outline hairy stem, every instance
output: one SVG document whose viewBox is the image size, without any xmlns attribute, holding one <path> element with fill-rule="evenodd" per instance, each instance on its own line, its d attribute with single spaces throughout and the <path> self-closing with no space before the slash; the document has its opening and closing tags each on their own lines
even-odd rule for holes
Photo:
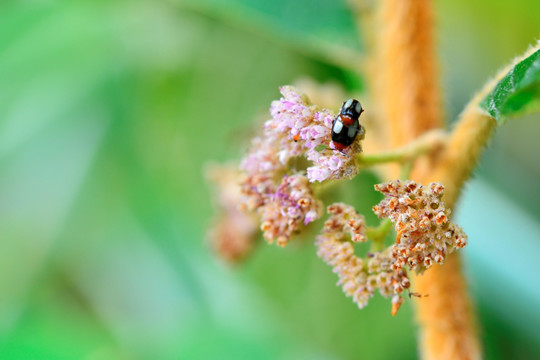
<svg viewBox="0 0 540 360">
<path fill-rule="evenodd" d="M 481 359 L 480 347 L 477 336 L 475 323 L 471 321 L 474 317 L 467 293 L 466 281 L 461 274 L 460 258 L 456 252 L 448 256 L 443 266 L 434 266 L 427 271 L 423 275 L 416 278 L 415 285 L 416 289 L 420 294 L 429 295 L 418 300 L 417 317 L 421 327 L 420 336 L 420 354 L 423 359 Z"/>
<path fill-rule="evenodd" d="M 478 94 L 470 103 L 460 117 L 457 125 L 449 139 L 447 147 L 440 157 L 436 166 L 430 172 L 423 175 L 424 182 L 435 181 L 442 181 L 445 186 L 445 193 L 444 200 L 447 207 L 453 208 L 463 187 L 464 183 L 470 176 L 477 163 L 482 151 L 490 138 L 497 124 L 495 119 L 483 112 L 478 106 L 479 101 L 483 98 L 482 94 Z"/>
<path fill-rule="evenodd" d="M 388 147 L 393 148 L 402 146 L 429 130 L 442 127 L 440 92 L 434 54 L 433 33 L 432 4 L 430 0 L 380 0 L 380 8 L 378 49 L 371 71 L 373 77 L 374 99 L 380 112 L 380 117 L 384 119 L 389 136 Z M 420 292 L 429 296 L 418 301 L 417 316 L 420 327 L 420 352 L 423 359 L 469 359 L 481 357 L 476 325 L 457 255 L 449 258 L 444 266 L 435 266 L 416 279 L 416 286 Z M 432 158 L 416 164 L 410 177 L 422 183 L 434 177 L 432 173 L 434 165 L 439 163 L 438 159 Z M 447 185 L 446 175 L 450 177 L 455 165 L 450 156 L 437 178 Z M 387 177 L 396 178 L 398 169 L 392 169 Z M 452 139 L 449 149 L 456 145 Z M 458 193 L 457 189 L 449 192 Z"/>
<path fill-rule="evenodd" d="M 449 137 L 446 148 L 437 160 L 437 164 L 433 167 L 432 171 L 424 175 L 425 181 L 443 181 L 445 185 L 445 202 L 448 207 L 453 207 L 459 196 L 464 183 L 470 176 L 483 150 L 497 126 L 496 120 L 480 108 L 479 104 L 488 94 L 500 79 L 504 77 L 513 66 L 539 49 L 539 45 L 532 47 L 524 54 L 515 58 L 511 64 L 504 68 L 474 96 L 458 119 L 457 125 Z"/>
<path fill-rule="evenodd" d="M 432 5 L 430 0 L 381 0 L 378 20 L 379 30 L 373 76 L 373 82 L 377 96 L 376 100 L 380 108 L 381 116 L 385 121 L 390 141 L 390 147 L 403 146 L 428 130 L 441 127 L 441 101 L 434 52 L 432 24 Z"/>
</svg>

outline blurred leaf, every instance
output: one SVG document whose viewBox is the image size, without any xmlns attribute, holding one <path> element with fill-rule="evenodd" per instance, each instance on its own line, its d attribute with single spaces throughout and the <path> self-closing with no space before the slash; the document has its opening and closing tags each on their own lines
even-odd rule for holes
<svg viewBox="0 0 540 360">
<path fill-rule="evenodd" d="M 0 306 L 0 332 L 2 336 L 15 326 L 24 312 L 28 296 L 38 277 L 46 269 L 47 261 L 54 250 L 59 235 L 67 223 L 74 204 L 93 164 L 94 159 L 108 130 L 109 120 L 105 97 L 101 95 L 103 84 L 115 76 L 106 55 L 109 43 L 105 39 L 105 29 L 95 26 L 98 21 L 104 19 L 103 14 L 87 4 L 76 6 L 69 4 L 34 5 L 6 7 L 3 13 L 8 20 L 0 25 L 0 76 L 3 80 L 0 86 L 0 206 L 0 226 L 3 236 L 0 246 L 0 280 L 2 295 Z M 21 258 L 26 263 L 20 267 Z"/>
<path fill-rule="evenodd" d="M 105 326 L 95 314 L 84 299 L 62 279 L 55 279 L 51 277 L 46 279 L 40 279 L 31 294 L 32 298 L 17 324 L 8 335 L 4 337 L 0 343 L 0 358 L 5 359 L 117 359 L 127 359 L 122 350 Z M 58 277 L 58 272 L 53 275 Z"/>
<path fill-rule="evenodd" d="M 248 29 L 253 29 L 263 35 L 277 39 L 279 43 L 287 45 L 296 50 L 320 58 L 325 62 L 355 69 L 360 59 L 360 55 L 363 45 L 358 35 L 359 30 L 355 23 L 351 6 L 345 0 L 327 1 L 300 0 L 296 1 L 278 0 L 273 1 L 259 0 L 230 0 L 226 1 L 218 0 L 188 0 L 181 3 L 197 11 L 225 19 Z"/>
<path fill-rule="evenodd" d="M 537 48 L 533 53 L 517 63 L 510 70 L 495 86 L 488 96 L 481 102 L 480 106 L 484 109 L 499 122 L 502 123 L 509 118 L 540 110 L 540 49 Z"/>
</svg>

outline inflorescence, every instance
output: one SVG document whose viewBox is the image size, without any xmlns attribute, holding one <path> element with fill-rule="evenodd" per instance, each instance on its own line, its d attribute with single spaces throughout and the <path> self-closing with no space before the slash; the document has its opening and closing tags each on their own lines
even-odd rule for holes
<svg viewBox="0 0 540 360">
<path fill-rule="evenodd" d="M 206 168 L 206 175 L 210 181 L 216 184 L 216 193 L 217 205 L 220 210 L 217 217 L 213 222 L 210 233 L 210 237 L 212 241 L 211 245 L 215 252 L 230 263 L 238 262 L 244 258 L 252 249 L 257 229 L 257 224 L 258 220 L 254 214 L 239 209 L 238 204 L 242 196 L 238 183 L 240 173 L 237 167 L 229 165 L 220 165 L 212 164 Z"/>
<path fill-rule="evenodd" d="M 284 246 L 305 226 L 323 216 L 323 203 L 315 196 L 314 183 L 354 177 L 360 171 L 363 133 L 349 146 L 341 151 L 337 150 L 331 140 L 332 123 L 336 115 L 326 109 L 310 103 L 306 96 L 288 85 L 279 89 L 284 97 L 272 103 L 270 110 L 272 118 L 265 122 L 262 135 L 254 138 L 249 151 L 240 164 L 240 175 L 236 177 L 234 196 L 221 196 L 221 207 L 232 214 L 224 218 L 233 222 L 230 228 L 225 224 L 219 223 L 216 242 L 223 249 L 230 249 L 219 236 L 231 237 L 229 229 L 237 228 L 244 220 L 248 230 L 250 223 L 237 212 L 257 214 L 264 238 L 269 242 Z M 374 186 L 386 197 L 372 210 L 381 218 L 387 218 L 393 223 L 397 234 L 395 243 L 384 249 L 383 238 L 372 239 L 363 215 L 359 214 L 352 206 L 341 203 L 332 204 L 326 209 L 330 215 L 316 241 L 318 255 L 333 268 L 339 279 L 338 283 L 360 308 L 364 307 L 377 290 L 383 297 L 392 297 L 392 314 L 396 313 L 403 301 L 402 293 L 411 286 L 407 272 L 411 270 L 421 273 L 436 263 L 442 264 L 449 253 L 467 244 L 467 238 L 462 229 L 449 221 L 449 212 L 442 201 L 444 186 L 439 183 L 432 183 L 427 187 L 408 181 L 396 180 Z M 365 258 L 355 255 L 355 247 L 371 241 L 378 244 Z M 217 183 L 227 181 L 227 187 L 222 184 L 221 189 L 227 188 L 231 185 L 230 176 L 221 177 L 214 173 L 213 178 Z M 240 231 L 246 245 L 245 236 L 250 232 Z"/>
<path fill-rule="evenodd" d="M 331 126 L 335 115 L 328 111 L 310 103 L 306 96 L 300 94 L 291 86 L 285 86 L 280 89 L 283 96 L 280 100 L 273 102 L 270 109 L 272 119 L 265 121 L 263 135 L 253 139 L 249 153 L 242 160 L 240 168 L 246 174 L 240 183 L 244 197 L 239 205 L 244 209 L 257 212 L 261 217 L 261 229 L 266 240 L 284 246 L 300 227 L 316 220 L 322 215 L 322 203 L 314 198 L 309 182 L 320 182 L 328 179 L 351 178 L 359 172 L 353 156 L 361 152 L 360 143 L 355 143 L 345 152 L 334 150 L 331 140 Z M 305 171 L 295 170 L 289 164 L 292 159 L 305 156 L 312 163 Z M 293 175 L 285 175 L 292 171 Z"/>
<path fill-rule="evenodd" d="M 442 264 L 448 254 L 458 248 L 464 247 L 467 243 L 467 237 L 462 229 L 449 221 L 449 211 L 445 209 L 442 199 L 444 188 L 441 183 L 431 183 L 427 188 L 412 181 L 401 182 L 398 180 L 376 185 L 375 188 L 387 197 L 378 205 L 373 207 L 373 211 L 380 217 L 388 218 L 393 222 L 397 234 L 396 241 L 391 247 L 392 266 L 396 270 L 401 270 L 405 266 L 420 273 L 428 269 L 435 263 Z"/>
<path fill-rule="evenodd" d="M 352 298 L 355 303 L 362 309 L 368 302 L 377 289 L 383 297 L 393 296 L 393 303 L 401 304 L 400 294 L 411 285 L 404 269 L 394 270 L 388 249 L 381 252 L 368 253 L 368 259 L 363 259 L 355 255 L 353 242 L 366 242 L 365 232 L 366 228 L 364 218 L 356 212 L 353 207 L 342 203 L 337 203 L 328 207 L 327 211 L 331 214 L 330 218 L 326 221 L 322 234 L 317 238 L 316 245 L 318 249 L 317 254 L 327 263 L 332 266 L 339 279 L 338 284 L 342 286 L 344 293 Z"/>
</svg>

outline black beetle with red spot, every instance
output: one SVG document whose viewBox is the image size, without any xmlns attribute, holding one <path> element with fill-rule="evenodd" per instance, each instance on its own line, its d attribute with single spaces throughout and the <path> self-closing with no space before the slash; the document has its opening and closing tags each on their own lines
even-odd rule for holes
<svg viewBox="0 0 540 360">
<path fill-rule="evenodd" d="M 358 119 L 362 112 L 364 111 L 359 101 L 354 99 L 348 99 L 343 105 L 339 114 L 333 122 L 332 125 L 331 138 L 337 150 L 342 151 L 352 144 L 356 138 L 358 134 L 364 135 L 364 128 L 360 124 Z"/>
</svg>

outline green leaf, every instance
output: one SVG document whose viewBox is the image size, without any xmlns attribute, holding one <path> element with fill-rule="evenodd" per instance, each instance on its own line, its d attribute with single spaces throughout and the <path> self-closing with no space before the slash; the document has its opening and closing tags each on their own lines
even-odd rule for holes
<svg viewBox="0 0 540 360">
<path fill-rule="evenodd" d="M 536 48 L 531 54 L 515 64 L 496 84 L 490 93 L 481 101 L 480 106 L 492 116 L 501 124 L 509 118 L 515 117 L 540 110 L 540 49 Z"/>
<path fill-rule="evenodd" d="M 277 0 L 272 1 L 260 0 L 189 0 L 181 2 L 177 0 L 182 6 L 203 14 L 213 16 L 241 27 L 244 29 L 275 40 L 297 51 L 314 57 L 328 63 L 348 68 L 356 68 L 363 47 L 353 15 L 353 8 L 344 0 L 331 1 L 317 0 L 301 0 L 297 1 Z"/>
</svg>

